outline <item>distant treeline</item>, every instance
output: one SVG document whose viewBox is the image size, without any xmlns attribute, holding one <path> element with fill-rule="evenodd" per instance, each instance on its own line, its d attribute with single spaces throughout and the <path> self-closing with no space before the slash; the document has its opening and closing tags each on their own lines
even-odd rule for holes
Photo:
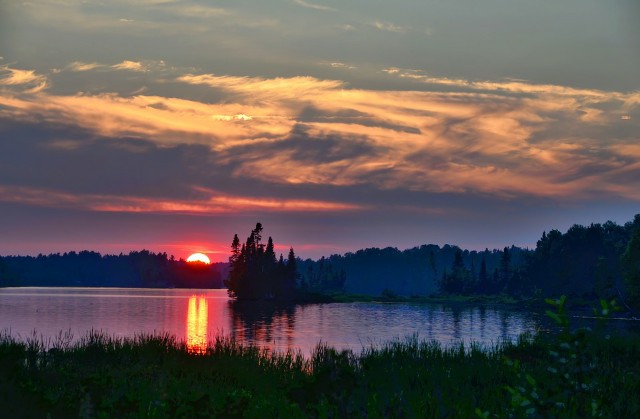
<svg viewBox="0 0 640 419">
<path fill-rule="evenodd" d="M 155 253 L 145 250 L 116 255 L 104 255 L 91 251 L 72 252 L 33 256 L 10 256 L 0 257 L 0 286 L 90 286 L 113 287 L 164 287 L 187 288 L 221 288 L 223 271 L 227 268 L 222 264 L 188 263 L 182 259 L 178 260 L 164 253 Z"/>
<path fill-rule="evenodd" d="M 300 287 L 320 291 L 342 291 L 375 295 L 392 294 L 407 296 L 421 296 L 435 294 L 489 295 L 494 294 L 507 294 L 521 297 L 566 295 L 585 298 L 622 298 L 640 308 L 640 213 L 633 220 L 622 225 L 609 221 L 603 224 L 574 225 L 565 233 L 555 230 L 544 232 L 533 250 L 513 246 L 499 250 L 470 251 L 454 246 L 425 245 L 401 251 L 396 248 L 371 248 L 341 255 L 335 255 L 315 261 L 310 259 L 298 261 L 298 282 Z"/>
<path fill-rule="evenodd" d="M 484 260 L 487 272 L 493 274 L 499 270 L 502 251 L 496 250 L 473 251 L 463 250 L 456 246 L 447 245 L 441 246 L 431 244 L 404 250 L 388 247 L 383 249 L 369 248 L 342 255 L 335 255 L 315 261 L 308 259 L 297 262 L 301 287 L 321 291 L 345 291 L 351 293 L 379 295 L 385 291 L 399 295 L 429 295 L 437 292 L 443 275 L 451 268 L 458 252 L 472 275 L 477 278 Z M 531 251 L 515 247 L 508 248 L 511 258 L 511 264 L 515 269 L 523 266 L 526 256 Z"/>
</svg>

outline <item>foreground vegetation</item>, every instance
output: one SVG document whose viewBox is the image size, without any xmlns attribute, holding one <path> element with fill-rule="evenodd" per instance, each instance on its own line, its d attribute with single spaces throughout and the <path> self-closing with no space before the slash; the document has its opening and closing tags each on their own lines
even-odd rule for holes
<svg viewBox="0 0 640 419">
<path fill-rule="evenodd" d="M 416 417 L 639 417 L 640 410 L 640 342 L 635 338 L 609 338 L 599 333 L 566 330 L 552 339 L 522 336 L 516 343 L 503 343 L 494 348 L 464 347 L 443 348 L 437 344 L 409 339 L 363 350 L 360 354 L 319 345 L 309 358 L 297 353 L 276 354 L 253 347 L 242 346 L 224 337 L 214 341 L 204 353 L 191 354 L 185 344 L 168 335 L 140 336 L 134 339 L 118 339 L 93 332 L 74 344 L 63 337 L 48 344 L 34 338 L 21 343 L 6 335 L 0 338 L 0 411 L 12 417 L 112 417 Z M 551 314 L 564 323 L 564 314 L 560 311 Z"/>
</svg>

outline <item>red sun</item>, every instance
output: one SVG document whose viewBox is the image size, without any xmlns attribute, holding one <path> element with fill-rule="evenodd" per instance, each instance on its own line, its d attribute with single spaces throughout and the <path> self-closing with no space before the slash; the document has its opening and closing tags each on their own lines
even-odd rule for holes
<svg viewBox="0 0 640 419">
<path fill-rule="evenodd" d="M 187 262 L 197 262 L 206 264 L 210 264 L 211 263 L 209 257 L 202 253 L 194 253 L 187 258 Z"/>
</svg>

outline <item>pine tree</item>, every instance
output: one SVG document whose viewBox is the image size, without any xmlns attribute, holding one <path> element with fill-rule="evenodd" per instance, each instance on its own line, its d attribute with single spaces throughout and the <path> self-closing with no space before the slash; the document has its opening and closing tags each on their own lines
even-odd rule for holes
<svg viewBox="0 0 640 419">
<path fill-rule="evenodd" d="M 455 253 L 454 260 L 451 269 L 451 273 L 444 272 L 440 286 L 441 291 L 450 294 L 470 294 L 473 290 L 473 284 L 470 271 L 465 267 L 462 255 L 462 251 L 458 248 Z"/>
<path fill-rule="evenodd" d="M 240 248 L 240 241 L 235 234 L 231 245 L 230 268 L 228 279 L 224 282 L 228 289 L 229 296 L 238 299 L 289 299 L 293 297 L 297 273 L 295 255 L 291 248 L 286 266 L 281 254 L 279 262 L 276 259 L 274 241 L 270 236 L 266 245 L 261 243 L 263 227 L 261 223 L 257 223 L 244 244 Z"/>
<path fill-rule="evenodd" d="M 637 309 L 640 309 L 640 228 L 636 228 L 632 236 L 622 257 L 624 276 L 628 298 L 630 305 Z"/>
<path fill-rule="evenodd" d="M 246 248 L 244 244 L 240 248 L 240 242 L 237 234 L 235 234 L 231 246 L 231 255 L 229 258 L 229 267 L 230 267 L 228 279 L 224 281 L 224 285 L 227 287 L 229 296 L 232 297 L 237 297 L 239 293 L 242 294 L 243 283 L 245 271 L 245 264 Z"/>
<path fill-rule="evenodd" d="M 297 272 L 297 263 L 293 247 L 291 247 L 288 255 L 285 274 L 285 278 L 284 297 L 293 295 L 296 286 Z"/>
<path fill-rule="evenodd" d="M 487 271 L 486 262 L 485 258 L 483 256 L 480 269 L 478 276 L 477 292 L 481 294 L 485 294 L 486 295 L 491 293 L 491 286 L 488 273 Z"/>
<path fill-rule="evenodd" d="M 504 247 L 503 251 L 501 255 L 500 263 L 499 280 L 499 289 L 496 291 L 500 292 L 504 291 L 509 287 L 511 280 L 511 256 L 508 247 Z"/>
</svg>

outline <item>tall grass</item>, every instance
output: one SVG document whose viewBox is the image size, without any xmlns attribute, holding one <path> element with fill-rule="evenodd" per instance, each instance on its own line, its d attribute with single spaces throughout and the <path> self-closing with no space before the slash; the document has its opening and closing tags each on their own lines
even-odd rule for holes
<svg viewBox="0 0 640 419">
<path fill-rule="evenodd" d="M 310 358 L 298 352 L 276 353 L 255 347 L 241 345 L 229 338 L 220 337 L 211 342 L 204 353 L 192 355 L 184 342 L 166 334 L 140 335 L 132 339 L 112 337 L 94 330 L 74 343 L 66 336 L 47 342 L 34 336 L 20 342 L 7 334 L 0 335 L 0 416 L 15 417 L 304 417 L 522 417 L 530 416 L 581 417 L 640 417 L 640 342 L 633 339 L 609 338 L 593 335 L 575 351 L 563 339 L 545 340 L 540 337 L 524 336 L 515 343 L 505 342 L 491 349 L 476 345 L 445 348 L 434 342 L 425 342 L 413 337 L 363 349 L 361 353 L 341 351 L 323 344 L 318 345 Z"/>
</svg>

